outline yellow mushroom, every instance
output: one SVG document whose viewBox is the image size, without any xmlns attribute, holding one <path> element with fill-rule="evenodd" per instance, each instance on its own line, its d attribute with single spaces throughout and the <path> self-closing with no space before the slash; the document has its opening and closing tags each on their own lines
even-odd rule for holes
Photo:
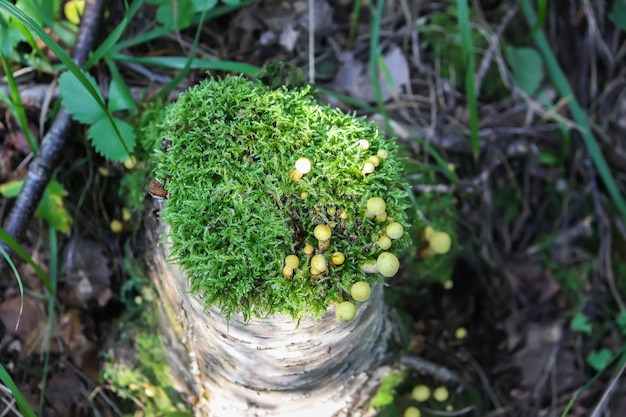
<svg viewBox="0 0 626 417">
<path fill-rule="evenodd" d="M 324 250 L 328 249 L 330 245 L 330 237 L 332 232 L 330 227 L 324 224 L 320 224 L 315 227 L 314 232 L 314 236 L 318 241 L 318 245 L 319 249 Z"/>
<path fill-rule="evenodd" d="M 311 259 L 310 266 L 310 270 L 311 274 L 315 275 L 319 275 L 327 271 L 327 262 L 323 255 L 321 254 L 315 254 Z"/>
<path fill-rule="evenodd" d="M 381 215 L 385 213 L 386 207 L 385 201 L 379 197 L 373 197 L 368 199 L 366 205 L 367 211 L 365 216 L 372 218 Z"/>
</svg>

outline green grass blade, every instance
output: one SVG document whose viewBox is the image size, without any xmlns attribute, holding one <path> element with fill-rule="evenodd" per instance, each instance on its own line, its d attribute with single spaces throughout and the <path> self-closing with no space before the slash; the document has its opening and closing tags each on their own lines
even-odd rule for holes
<svg viewBox="0 0 626 417">
<path fill-rule="evenodd" d="M 465 64 L 465 86 L 469 116 L 469 120 L 471 137 L 471 145 L 473 154 L 475 159 L 478 157 L 480 148 L 477 96 L 475 86 L 475 66 L 474 51 L 470 25 L 471 21 L 468 5 L 468 0 L 457 0 L 458 20 L 459 31 L 461 36 L 461 43 Z"/>
<path fill-rule="evenodd" d="M 36 415 L 16 385 L 11 377 L 2 364 L 0 364 L 0 380 L 11 392 L 16 401 L 17 404 L 20 411 L 24 417 L 36 417 Z"/>
<path fill-rule="evenodd" d="M 11 107 L 20 127 L 22 130 L 32 151 L 36 154 L 38 150 L 37 144 L 30 130 L 27 118 L 16 81 L 5 57 L 0 57 L 2 61 L 10 92 L 13 105 Z"/>
<path fill-rule="evenodd" d="M 578 124 L 581 136 L 586 147 L 593 161 L 598 173 L 622 218 L 626 221 L 626 202 L 621 194 L 591 129 L 586 112 L 582 108 L 576 99 L 574 94 L 565 76 L 544 35 L 542 30 L 538 29 L 533 35 L 536 46 L 543 58 L 549 75 L 554 86 L 562 98 L 567 98 L 567 105 L 574 121 Z M 528 24 L 532 27 L 536 24 L 537 20 L 532 6 L 530 0 L 522 0 L 522 8 Z"/>
<path fill-rule="evenodd" d="M 218 61 L 207 59 L 193 58 L 190 65 L 190 69 L 198 69 L 215 70 L 249 75 L 254 76 L 260 71 L 259 67 L 243 63 L 227 61 Z M 112 58 L 118 61 L 127 62 L 150 66 L 181 70 L 185 67 L 188 57 L 177 57 L 173 56 L 161 57 L 135 57 L 117 53 Z"/>
<path fill-rule="evenodd" d="M 45 336 L 44 358 L 39 405 L 39 411 L 40 415 L 44 416 L 44 406 L 50 358 L 50 346 L 53 333 L 55 310 L 57 288 L 58 276 L 58 259 L 59 255 L 57 237 L 57 231 L 53 226 L 49 226 L 49 247 L 50 261 L 49 265 L 50 277 L 50 281 L 52 285 L 52 290 L 48 294 L 48 317 L 46 337 Z"/>
</svg>

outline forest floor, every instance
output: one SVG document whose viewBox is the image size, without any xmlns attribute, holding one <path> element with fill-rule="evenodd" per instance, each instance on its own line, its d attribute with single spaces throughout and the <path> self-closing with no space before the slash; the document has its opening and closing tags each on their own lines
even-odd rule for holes
<svg viewBox="0 0 626 417">
<path fill-rule="evenodd" d="M 456 248 L 448 273 L 427 279 L 413 274 L 410 265 L 388 290 L 388 301 L 405 327 L 405 361 L 418 356 L 459 377 L 447 400 L 420 403 L 423 416 L 626 416 L 626 390 L 622 375 L 626 361 L 626 226 L 595 157 L 598 153 L 585 141 L 570 106 L 573 100 L 580 104 L 607 164 L 606 170 L 621 192 L 626 194 L 626 36 L 617 23 L 626 13 L 603 2 L 575 1 L 549 2 L 542 28 L 575 96 L 560 95 L 517 1 L 472 1 L 471 32 L 474 47 L 478 140 L 473 142 L 465 75 L 466 67 L 455 1 L 386 1 L 377 27 L 373 25 L 374 3 L 316 0 L 314 37 L 310 39 L 307 1 L 243 3 L 205 23 L 195 55 L 209 61 L 243 63 L 257 67 L 274 60 L 293 63 L 309 75 L 313 57 L 315 84 L 327 91 L 320 100 L 367 116 L 400 141 L 410 163 L 432 168 L 433 180 L 427 186 L 407 176 L 415 195 L 445 196 L 455 202 Z M 26 263 L 15 261 L 26 291 L 23 298 L 14 275 L 0 277 L 0 360 L 34 409 L 42 408 L 46 416 L 119 415 L 144 407 L 141 397 L 120 399 L 100 374 L 120 320 L 139 300 L 137 272 L 127 260 L 141 253 L 139 221 L 123 206 L 117 188 L 129 165 L 104 160 L 89 147 L 83 127 L 76 126 L 47 198 L 51 207 L 40 207 L 22 243 L 27 252 L 57 283 L 55 303 L 38 294 L 46 292 L 37 271 Z M 170 31 L 121 51 L 137 60 L 119 60 L 120 74 L 132 91 L 143 87 L 155 93 L 181 70 L 149 64 L 167 56 L 184 58 L 193 47 L 196 25 L 182 31 Z M 24 178 L 32 153 L 26 135 L 3 100 L 0 118 L 0 218 L 4 220 L 12 205 L 16 182 Z M 10 65 L 21 90 L 31 133 L 40 142 L 54 107 L 56 77 L 14 60 Z M 423 370 L 400 384 L 379 416 L 400 416 L 407 406 L 416 404 L 411 397 L 413 385 L 439 386 L 438 373 Z M 156 5 L 143 4 L 116 43 L 121 44 L 148 29 L 159 16 Z M 121 1 L 109 2 L 102 35 L 112 32 L 126 12 Z M 8 390 L 0 384 L 0 415 L 19 415 Z M 191 68 L 176 90 L 181 91 L 207 76 L 204 68 Z M 372 85 L 370 59 L 374 37 L 381 85 L 378 95 Z M 107 86 L 112 74 L 103 63 L 90 71 L 100 85 Z M 62 231 L 57 240 L 50 235 L 49 222 Z M 53 63 L 55 57 L 40 44 Z"/>
</svg>

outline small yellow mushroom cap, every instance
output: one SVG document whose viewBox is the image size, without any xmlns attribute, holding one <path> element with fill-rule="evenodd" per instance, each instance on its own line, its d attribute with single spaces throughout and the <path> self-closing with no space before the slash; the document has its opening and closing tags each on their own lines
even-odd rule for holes
<svg viewBox="0 0 626 417">
<path fill-rule="evenodd" d="M 110 229 L 112 232 L 117 234 L 122 232 L 124 228 L 124 226 L 122 222 L 118 220 L 112 220 L 110 223 Z"/>
<path fill-rule="evenodd" d="M 382 222 L 380 223 L 387 221 L 388 217 L 387 213 L 385 212 L 379 215 L 375 215 L 377 216 L 375 217 L 377 222 Z"/>
<path fill-rule="evenodd" d="M 386 250 L 390 248 L 392 243 L 390 238 L 388 236 L 384 235 L 377 241 L 378 245 L 381 249 Z"/>
<path fill-rule="evenodd" d="M 435 231 L 431 226 L 427 226 L 424 230 L 423 234 L 422 236 L 424 240 L 428 241 L 432 238 L 435 233 Z"/>
<path fill-rule="evenodd" d="M 345 255 L 341 252 L 334 252 L 331 258 L 331 262 L 335 265 L 340 265 L 344 263 L 345 261 Z"/>
<path fill-rule="evenodd" d="M 374 167 L 378 167 L 380 163 L 380 159 L 378 156 L 374 155 L 374 156 L 369 157 L 367 161 L 368 162 L 374 165 Z"/>
<path fill-rule="evenodd" d="M 370 145 L 369 141 L 365 140 L 359 140 L 358 142 L 361 149 L 366 150 L 368 149 Z"/>
<path fill-rule="evenodd" d="M 403 417 L 421 417 L 421 412 L 417 407 L 411 406 L 406 408 L 403 414 Z"/>
<path fill-rule="evenodd" d="M 329 207 L 327 210 L 327 214 L 331 216 L 334 216 L 336 213 L 336 208 L 334 207 Z"/>
<path fill-rule="evenodd" d="M 455 334 L 456 339 L 460 339 L 459 340 L 466 338 L 468 333 L 466 328 L 462 327 L 460 327 L 456 329 Z"/>
<path fill-rule="evenodd" d="M 444 290 L 451 290 L 454 286 L 454 282 L 451 280 L 447 280 L 442 283 Z"/>
<path fill-rule="evenodd" d="M 388 152 L 386 150 L 382 149 L 381 149 L 377 152 L 377 156 L 382 160 L 387 159 L 388 156 Z"/>
<path fill-rule="evenodd" d="M 314 251 L 314 247 L 311 245 L 307 244 L 303 249 L 306 255 L 309 255 L 313 253 Z"/>
<path fill-rule="evenodd" d="M 303 199 L 307 199 L 309 195 L 309 193 L 307 192 L 302 192 L 300 195 L 301 198 Z"/>
<path fill-rule="evenodd" d="M 433 397 L 436 401 L 441 402 L 442 402 L 446 401 L 449 397 L 449 392 L 447 388 L 443 386 L 436 388 L 433 392 Z"/>
<path fill-rule="evenodd" d="M 293 255 L 290 255 L 286 256 L 285 261 L 285 265 L 291 268 L 297 268 L 299 264 L 299 258 L 295 255 L 291 254 Z"/>
<path fill-rule="evenodd" d="M 355 301 L 361 302 L 365 302 L 370 298 L 371 292 L 371 288 L 369 284 L 363 281 L 360 281 L 352 284 L 350 292 L 352 297 Z"/>
<path fill-rule="evenodd" d="M 300 180 L 303 176 L 302 172 L 299 171 L 294 169 L 294 170 L 291 171 L 289 175 L 290 179 L 294 181 Z"/>
<path fill-rule="evenodd" d="M 311 259 L 310 265 L 311 267 L 311 273 L 315 275 L 319 275 L 321 273 L 326 271 L 327 269 L 327 262 L 323 255 L 321 254 L 315 254 Z"/>
<path fill-rule="evenodd" d="M 379 273 L 388 278 L 395 276 L 399 269 L 399 261 L 397 257 L 393 254 L 389 252 L 383 252 L 378 256 L 376 264 Z"/>
<path fill-rule="evenodd" d="M 130 170 L 134 168 L 137 164 L 138 162 L 137 158 L 133 155 L 130 156 L 123 161 L 124 167 Z"/>
<path fill-rule="evenodd" d="M 375 166 L 374 164 L 370 162 L 366 162 L 363 166 L 362 171 L 363 174 L 369 174 L 375 171 Z"/>
<path fill-rule="evenodd" d="M 311 161 L 307 158 L 301 158 L 296 161 L 295 165 L 295 169 L 300 172 L 300 173 L 305 174 L 309 173 L 311 171 L 312 167 Z"/>
<path fill-rule="evenodd" d="M 412 391 L 412 398 L 419 402 L 423 402 L 429 399 L 430 397 L 430 390 L 427 386 L 423 385 L 417 385 Z"/>
<path fill-rule="evenodd" d="M 347 217 L 347 213 L 345 211 L 341 211 L 339 215 L 339 218 L 343 220 L 345 220 Z"/>
<path fill-rule="evenodd" d="M 288 266 L 289 265 L 285 265 L 282 270 L 282 273 L 284 277 L 289 278 L 293 277 L 293 268 Z"/>
<path fill-rule="evenodd" d="M 336 306 L 336 310 L 335 311 L 337 319 L 343 322 L 347 322 L 351 321 L 355 318 L 356 314 L 356 306 L 353 302 L 345 301 Z"/>
<path fill-rule="evenodd" d="M 444 232 L 435 232 L 429 241 L 430 246 L 435 253 L 439 254 L 443 254 L 447 253 L 450 249 L 451 245 L 451 240 L 450 235 Z"/>
<path fill-rule="evenodd" d="M 389 238 L 394 239 L 398 239 L 402 237 L 403 233 L 403 227 L 399 222 L 394 222 L 387 225 L 386 229 L 386 233 Z"/>
<path fill-rule="evenodd" d="M 373 197 L 367 200 L 367 211 L 373 216 L 381 215 L 386 212 L 385 211 L 386 209 L 386 205 L 383 199 L 379 197 Z"/>
<path fill-rule="evenodd" d="M 328 225 L 322 224 L 320 224 L 316 226 L 314 230 L 314 234 L 315 238 L 321 241 L 325 241 L 329 239 L 331 235 L 331 229 Z"/>
</svg>

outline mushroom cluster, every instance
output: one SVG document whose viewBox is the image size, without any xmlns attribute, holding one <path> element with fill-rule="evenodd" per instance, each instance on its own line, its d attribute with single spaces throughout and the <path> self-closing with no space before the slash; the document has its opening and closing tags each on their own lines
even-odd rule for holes
<svg viewBox="0 0 626 417">
<path fill-rule="evenodd" d="M 421 249 L 419 254 L 421 259 L 427 259 L 436 255 L 440 255 L 448 253 L 451 247 L 451 238 L 448 233 L 434 230 L 431 226 L 426 227 L 422 236 L 422 240 L 427 243 L 427 246 Z"/>
</svg>

